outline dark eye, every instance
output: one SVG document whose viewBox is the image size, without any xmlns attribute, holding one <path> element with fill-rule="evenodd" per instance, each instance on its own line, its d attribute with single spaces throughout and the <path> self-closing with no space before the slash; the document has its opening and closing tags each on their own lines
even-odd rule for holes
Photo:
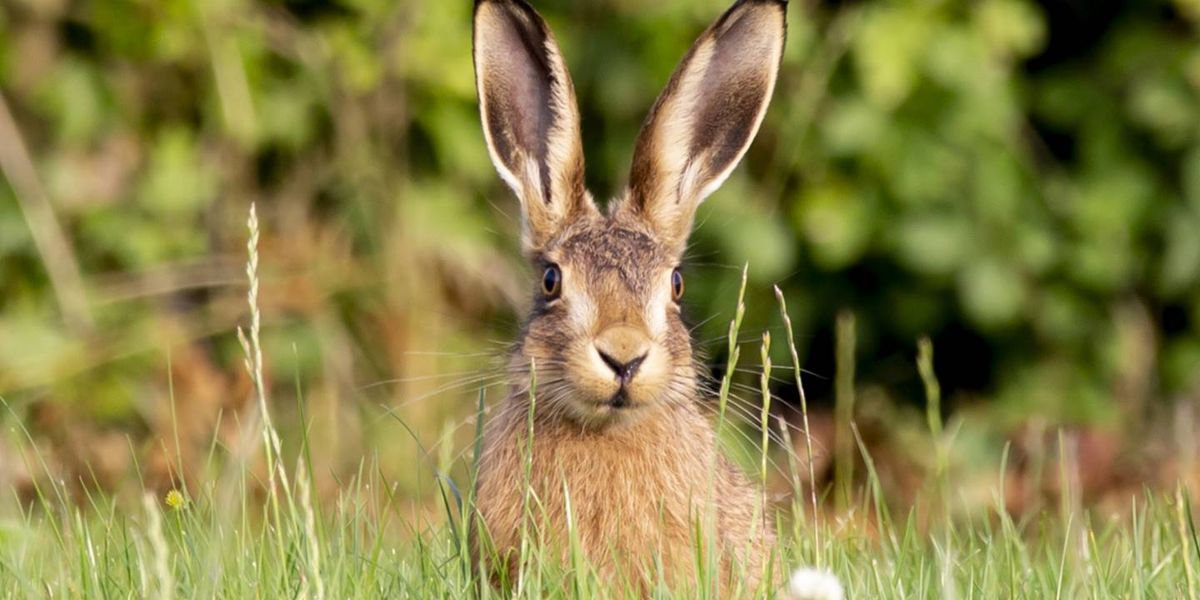
<svg viewBox="0 0 1200 600">
<path fill-rule="evenodd" d="M 684 281 L 683 276 L 679 268 L 675 268 L 672 272 L 671 276 L 672 294 L 674 300 L 678 302 L 682 298 L 684 291 Z"/>
<path fill-rule="evenodd" d="M 547 266 L 543 274 L 542 285 L 542 290 L 546 298 L 551 300 L 557 298 L 561 292 L 562 276 L 560 268 L 556 265 L 551 264 Z"/>
</svg>

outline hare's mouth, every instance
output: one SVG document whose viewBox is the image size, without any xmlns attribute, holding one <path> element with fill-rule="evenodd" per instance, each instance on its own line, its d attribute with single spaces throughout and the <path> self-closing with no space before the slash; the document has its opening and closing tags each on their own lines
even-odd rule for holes
<svg viewBox="0 0 1200 600">
<path fill-rule="evenodd" d="M 607 404 L 612 408 L 617 409 L 622 409 L 630 407 L 631 403 L 626 390 L 623 385 L 612 397 Z"/>
</svg>

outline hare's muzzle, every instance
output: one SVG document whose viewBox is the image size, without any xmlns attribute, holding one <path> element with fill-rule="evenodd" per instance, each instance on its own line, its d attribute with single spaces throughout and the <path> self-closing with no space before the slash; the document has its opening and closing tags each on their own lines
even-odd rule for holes
<svg viewBox="0 0 1200 600">
<path fill-rule="evenodd" d="M 618 383 L 623 387 L 629 384 L 637 374 L 649 352 L 651 344 L 650 339 L 641 331 L 632 327 L 622 325 L 607 328 L 595 338 L 594 345 L 596 351 L 603 362 L 612 372 Z"/>
<path fill-rule="evenodd" d="M 641 365 L 645 358 L 645 353 L 627 362 L 622 362 L 603 351 L 598 350 L 601 358 L 605 363 L 614 373 L 618 381 L 623 385 L 629 382 L 634 376 Z"/>
</svg>

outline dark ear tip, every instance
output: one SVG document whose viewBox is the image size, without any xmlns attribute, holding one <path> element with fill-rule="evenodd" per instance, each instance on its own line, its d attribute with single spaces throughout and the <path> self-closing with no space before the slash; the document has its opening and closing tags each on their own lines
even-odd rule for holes
<svg viewBox="0 0 1200 600">
<path fill-rule="evenodd" d="M 546 29 L 540 16 L 530 3 L 525 0 L 474 0 L 474 5 L 473 12 L 477 16 L 481 8 L 486 5 L 490 5 L 500 9 L 506 10 L 511 13 L 521 13 L 527 16 L 542 29 Z"/>
<path fill-rule="evenodd" d="M 762 6 L 773 6 L 786 11 L 788 4 L 788 0 L 738 0 L 730 10 L 736 9 L 740 7 L 753 5 Z"/>
<path fill-rule="evenodd" d="M 501 6 L 507 6 L 520 8 L 520 9 L 532 11 L 533 7 L 525 0 L 474 0 L 474 7 L 477 11 L 482 5 L 489 4 Z"/>
<path fill-rule="evenodd" d="M 714 24 L 714 28 L 720 28 L 723 23 L 734 15 L 748 10 L 777 9 L 783 18 L 783 24 L 786 30 L 788 0 L 737 0 Z"/>
<path fill-rule="evenodd" d="M 738 0 L 725 12 L 726 16 L 737 12 L 741 9 L 752 7 L 769 7 L 776 8 L 781 11 L 786 15 L 788 4 L 788 0 Z"/>
</svg>

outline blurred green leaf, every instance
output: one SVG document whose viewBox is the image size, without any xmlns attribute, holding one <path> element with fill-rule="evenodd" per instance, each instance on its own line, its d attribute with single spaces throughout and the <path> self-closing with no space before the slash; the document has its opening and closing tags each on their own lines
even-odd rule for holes
<svg viewBox="0 0 1200 600">
<path fill-rule="evenodd" d="M 817 265 L 825 270 L 836 270 L 847 266 L 858 260 L 867 249 L 873 229 L 871 207 L 865 192 L 844 182 L 824 181 L 809 186 L 795 205 L 794 217 Z"/>
<path fill-rule="evenodd" d="M 967 265 L 959 280 L 959 295 L 967 313 L 975 323 L 985 328 L 995 328 L 1013 324 L 1022 313 L 1024 308 L 1027 294 L 1025 282 L 1020 273 L 1010 265 L 996 258 L 982 258 Z"/>
<path fill-rule="evenodd" d="M 59 140 L 65 144 L 80 144 L 97 136 L 104 123 L 105 111 L 105 101 L 100 81 L 92 67 L 79 60 L 68 59 L 61 61 L 42 84 L 40 110 L 55 122 Z"/>
<path fill-rule="evenodd" d="M 1046 287 L 1039 295 L 1035 303 L 1033 322 L 1035 329 L 1041 337 L 1057 347 L 1069 346 L 1086 341 L 1091 332 L 1092 325 L 1099 316 L 1095 312 L 1095 307 L 1090 305 L 1075 292 L 1060 285 Z"/>
<path fill-rule="evenodd" d="M 851 98 L 844 102 L 840 102 L 833 105 L 821 123 L 825 143 L 833 156 L 851 156 L 863 153 L 879 140 L 887 128 L 887 115 L 876 107 L 860 98 Z"/>
<path fill-rule="evenodd" d="M 915 272 L 926 276 L 945 276 L 953 273 L 973 259 L 975 253 L 974 242 L 969 225 L 963 218 L 950 214 L 907 215 L 901 221 L 888 226 L 894 237 L 896 257 Z"/>
<path fill-rule="evenodd" d="M 937 24 L 928 12 L 921 10 L 919 4 L 872 5 L 865 13 L 860 31 L 855 38 L 854 55 L 859 78 L 868 99 L 885 108 L 894 108 L 909 95 L 919 76 L 919 64 L 928 39 L 932 37 Z"/>
<path fill-rule="evenodd" d="M 1194 212 L 1200 213 L 1200 144 L 1192 148 L 1185 156 L 1182 162 L 1181 175 L 1184 198 Z"/>
<path fill-rule="evenodd" d="M 1147 78 L 1132 88 L 1128 102 L 1132 121 L 1148 128 L 1159 138 L 1162 145 L 1169 148 L 1176 148 L 1196 139 L 1200 131 L 1200 110 L 1196 105 L 1194 96 L 1181 86 L 1179 82 L 1160 77 Z"/>
<path fill-rule="evenodd" d="M 1161 282 L 1164 293 L 1170 296 L 1181 294 L 1194 287 L 1200 280 L 1200 220 L 1194 212 L 1181 210 L 1170 216 L 1166 229 L 1165 246 L 1162 269 Z"/>
<path fill-rule="evenodd" d="M 0 5 L 0 82 L 54 219 L 28 219 L 5 180 L 0 191 L 0 383 L 39 381 L 22 396 L 144 429 L 145 408 L 165 395 L 168 372 L 158 352 L 167 337 L 185 339 L 192 381 L 210 382 L 219 397 L 243 396 L 240 349 L 228 333 L 244 319 L 245 209 L 254 200 L 262 220 L 263 301 L 275 376 L 357 407 L 356 382 L 402 379 L 369 401 L 400 401 L 432 392 L 411 378 L 467 371 L 514 334 L 527 281 L 517 247 L 518 205 L 493 172 L 480 129 L 471 52 L 471 3 L 396 1 L 91 0 Z M 1060 9 L 1030 0 L 943 0 L 926 2 L 796 4 L 789 6 L 790 38 L 772 105 L 745 162 L 700 210 L 688 294 L 705 348 L 723 335 L 744 261 L 756 282 L 778 282 L 793 303 L 801 356 L 818 364 L 832 353 L 826 334 L 837 312 L 849 308 L 859 314 L 859 378 L 864 388 L 920 389 L 906 356 L 918 334 L 948 340 L 947 394 L 999 400 L 985 406 L 1018 420 L 1111 418 L 1115 371 L 1107 358 L 1113 309 L 1131 301 L 1165 310 L 1154 339 L 1153 391 L 1163 398 L 1192 393 L 1200 316 L 1200 94 L 1198 26 L 1187 11 L 1127 6 L 1108 23 L 1046 21 Z M 577 87 L 590 186 L 602 203 L 626 185 L 635 137 L 651 105 L 693 40 L 729 1 L 538 1 L 556 35 Z M 49 270 L 77 259 L 97 326 L 83 334 L 56 317 L 60 292 Z M 433 431 L 446 414 L 475 403 L 453 392 L 446 401 L 413 411 Z M 55 222 L 63 229 L 67 258 L 33 242 Z M 779 327 L 773 311 L 750 310 L 747 328 Z M 962 348 L 986 348 L 986 357 L 965 356 Z M 422 350 L 471 355 L 429 358 Z"/>
<path fill-rule="evenodd" d="M 1169 389 L 1194 389 L 1200 381 L 1196 365 L 1200 364 L 1200 340 L 1192 337 L 1174 340 L 1168 344 L 1164 350 L 1163 363 L 1165 365 L 1164 372 Z"/>
<path fill-rule="evenodd" d="M 720 249 L 720 261 L 736 265 L 749 263 L 751 267 L 750 276 L 758 281 L 775 281 L 787 275 L 794 266 L 796 240 L 787 227 L 786 220 L 772 214 L 750 199 L 752 193 L 744 175 L 737 174 L 731 177 L 724 185 L 706 204 L 711 204 L 711 211 L 705 219 L 702 210 L 697 219 L 703 219 L 702 231 L 704 236 L 712 236 Z"/>
<path fill-rule="evenodd" d="M 995 53 L 1005 56 L 1024 57 L 1032 54 L 1041 47 L 1045 33 L 1042 17 L 1034 6 L 1021 0 L 987 0 L 974 7 L 973 11 L 975 19 L 983 37 Z"/>
<path fill-rule="evenodd" d="M 191 131 L 181 126 L 162 130 L 153 144 L 147 167 L 147 176 L 138 194 L 140 204 L 155 215 L 169 219 L 176 219 L 196 214 L 216 195 L 217 183 L 215 178 L 207 169 L 204 161 L 196 153 L 197 147 Z"/>
</svg>

